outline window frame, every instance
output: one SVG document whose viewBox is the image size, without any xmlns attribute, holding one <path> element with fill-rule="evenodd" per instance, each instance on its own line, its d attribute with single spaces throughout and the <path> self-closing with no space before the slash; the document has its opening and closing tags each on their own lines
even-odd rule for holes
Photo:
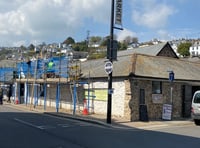
<svg viewBox="0 0 200 148">
<path fill-rule="evenodd" d="M 152 94 L 162 94 L 162 81 L 152 81 Z"/>
</svg>

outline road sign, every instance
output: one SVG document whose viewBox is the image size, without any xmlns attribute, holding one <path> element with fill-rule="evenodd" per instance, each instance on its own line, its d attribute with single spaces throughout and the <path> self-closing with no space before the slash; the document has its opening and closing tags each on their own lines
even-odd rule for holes
<svg viewBox="0 0 200 148">
<path fill-rule="evenodd" d="M 174 73 L 175 72 L 171 71 L 170 70 L 169 77 L 170 82 L 173 82 L 174 80 Z"/>
<path fill-rule="evenodd" d="M 113 69 L 113 65 L 112 62 L 109 61 L 105 63 L 105 71 L 108 75 L 109 74 L 111 73 Z"/>
</svg>

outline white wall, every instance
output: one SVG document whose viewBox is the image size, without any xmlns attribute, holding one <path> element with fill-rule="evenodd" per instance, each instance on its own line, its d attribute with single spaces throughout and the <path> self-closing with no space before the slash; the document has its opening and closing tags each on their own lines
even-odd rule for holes
<svg viewBox="0 0 200 148">
<path fill-rule="evenodd" d="M 125 85 L 124 81 L 119 81 L 117 82 L 113 82 L 112 84 L 114 91 L 113 95 L 112 96 L 112 115 L 115 116 L 119 116 L 123 117 L 124 115 L 124 111 L 125 89 Z M 99 114 L 106 114 L 107 112 L 107 98 L 106 101 L 102 101 L 96 100 L 94 98 L 94 113 Z M 93 88 L 107 88 L 108 86 L 108 82 L 94 82 L 93 84 Z"/>
</svg>

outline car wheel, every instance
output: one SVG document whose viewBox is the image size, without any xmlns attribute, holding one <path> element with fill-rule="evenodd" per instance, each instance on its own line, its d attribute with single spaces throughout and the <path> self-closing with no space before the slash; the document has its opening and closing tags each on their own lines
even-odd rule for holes
<svg viewBox="0 0 200 148">
<path fill-rule="evenodd" d="M 200 120 L 195 119 L 194 121 L 195 125 L 200 126 Z"/>
</svg>

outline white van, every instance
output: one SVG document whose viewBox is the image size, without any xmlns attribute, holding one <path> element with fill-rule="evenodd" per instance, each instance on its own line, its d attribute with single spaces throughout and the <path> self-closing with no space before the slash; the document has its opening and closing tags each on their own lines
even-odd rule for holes
<svg viewBox="0 0 200 148">
<path fill-rule="evenodd" d="M 195 121 L 193 122 L 197 125 L 200 125 L 200 90 L 199 90 L 195 92 L 192 99 L 192 104 L 191 113 L 192 119 Z"/>
</svg>

